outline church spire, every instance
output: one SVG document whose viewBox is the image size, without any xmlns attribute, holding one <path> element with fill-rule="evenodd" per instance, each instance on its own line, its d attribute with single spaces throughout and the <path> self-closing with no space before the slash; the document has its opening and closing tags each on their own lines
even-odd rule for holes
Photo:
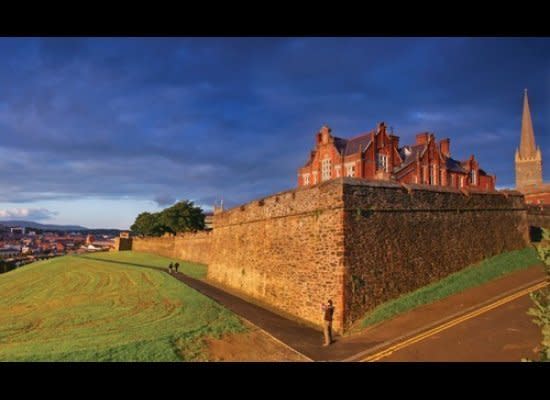
<svg viewBox="0 0 550 400">
<path fill-rule="evenodd" d="M 533 126 L 532 123 L 531 116 L 528 99 L 527 90 L 525 88 L 524 95 L 523 114 L 522 118 L 521 139 L 519 150 L 519 154 L 520 158 L 525 159 L 535 158 L 537 151 L 535 143 Z"/>
<path fill-rule="evenodd" d="M 542 158 L 540 148 L 536 147 L 527 93 L 527 89 L 525 89 L 522 121 L 520 146 L 516 151 L 515 157 L 516 177 L 516 188 L 520 189 L 542 184 Z"/>
</svg>

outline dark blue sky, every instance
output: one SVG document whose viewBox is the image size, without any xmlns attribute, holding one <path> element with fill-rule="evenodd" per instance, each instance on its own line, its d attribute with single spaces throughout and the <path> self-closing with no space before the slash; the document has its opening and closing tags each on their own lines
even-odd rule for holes
<svg viewBox="0 0 550 400">
<path fill-rule="evenodd" d="M 537 145 L 543 150 L 544 164 L 550 165 L 550 38 L 58 38 L 0 38 L 0 48 L 0 218 L 22 218 L 61 223 L 77 223 L 93 227 L 127 228 L 140 210 L 159 210 L 177 199 L 187 198 L 207 207 L 223 195 L 225 204 L 233 205 L 296 186 L 296 169 L 304 163 L 314 143 L 314 134 L 324 122 L 331 126 L 335 135 L 347 137 L 372 129 L 381 120 L 393 127 L 402 144 L 411 143 L 418 131 L 433 131 L 438 138 L 450 137 L 452 156 L 463 159 L 474 153 L 486 171 L 496 174 L 498 187 L 514 186 L 514 151 L 519 143 L 523 89 L 528 87 Z M 550 175 L 546 166 L 545 179 Z"/>
</svg>

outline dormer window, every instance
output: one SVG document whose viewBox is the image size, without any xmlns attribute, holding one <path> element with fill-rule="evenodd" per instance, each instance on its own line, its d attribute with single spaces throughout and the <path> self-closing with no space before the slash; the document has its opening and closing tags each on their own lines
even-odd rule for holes
<svg viewBox="0 0 550 400">
<path fill-rule="evenodd" d="M 470 173 L 471 184 L 473 185 L 477 185 L 477 175 L 475 170 L 472 170 Z"/>
</svg>

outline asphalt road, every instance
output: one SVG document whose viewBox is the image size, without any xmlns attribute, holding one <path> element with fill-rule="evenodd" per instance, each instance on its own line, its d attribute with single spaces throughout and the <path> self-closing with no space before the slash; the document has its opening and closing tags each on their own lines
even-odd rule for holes
<svg viewBox="0 0 550 400">
<path fill-rule="evenodd" d="M 442 331 L 435 333 L 405 347 L 399 349 L 376 361 L 390 361 L 394 362 L 409 361 L 519 361 L 523 358 L 538 359 L 538 352 L 542 337 L 540 328 L 532 322 L 532 317 L 526 314 L 527 310 L 534 305 L 528 294 L 517 299 L 497 307 L 480 315 L 470 318 Z"/>
</svg>

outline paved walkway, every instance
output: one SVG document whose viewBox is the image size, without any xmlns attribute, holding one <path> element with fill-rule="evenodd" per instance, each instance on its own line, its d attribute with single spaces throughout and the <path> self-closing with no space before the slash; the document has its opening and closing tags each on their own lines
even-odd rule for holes
<svg viewBox="0 0 550 400">
<path fill-rule="evenodd" d="M 196 290 L 209 297 L 266 331 L 274 337 L 314 361 L 352 361 L 359 360 L 400 340 L 404 340 L 408 335 L 420 332 L 442 323 L 474 309 L 534 283 L 544 281 L 546 277 L 542 266 L 535 266 L 508 275 L 431 304 L 423 306 L 378 325 L 367 329 L 356 335 L 335 338 L 337 342 L 329 347 L 322 347 L 322 332 L 295 322 L 225 291 L 202 280 L 198 280 L 180 273 L 173 276 Z M 533 342 L 541 339 L 532 337 Z"/>
</svg>

